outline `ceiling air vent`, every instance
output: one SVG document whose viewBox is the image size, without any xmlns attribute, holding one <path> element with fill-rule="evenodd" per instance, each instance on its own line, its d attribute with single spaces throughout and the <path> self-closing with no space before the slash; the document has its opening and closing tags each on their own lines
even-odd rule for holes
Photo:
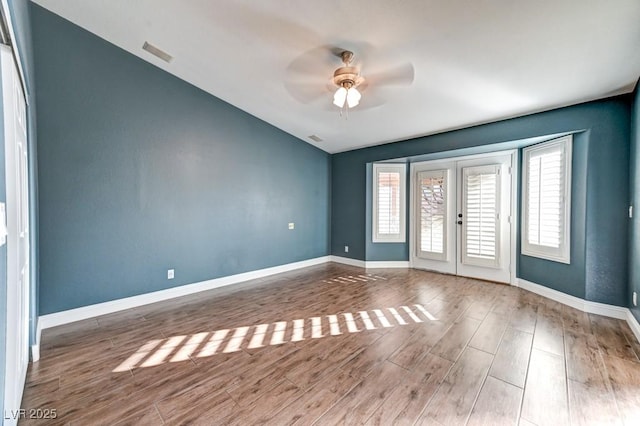
<svg viewBox="0 0 640 426">
<path fill-rule="evenodd" d="M 145 41 L 142 48 L 155 56 L 168 63 L 172 61 L 173 57 L 167 53 L 155 46 L 150 44 L 149 43 Z"/>
<path fill-rule="evenodd" d="M 324 140 L 319 137 L 320 136 L 315 135 L 312 135 L 308 136 L 308 138 L 316 142 L 318 142 L 318 143 L 323 141 Z"/>
</svg>

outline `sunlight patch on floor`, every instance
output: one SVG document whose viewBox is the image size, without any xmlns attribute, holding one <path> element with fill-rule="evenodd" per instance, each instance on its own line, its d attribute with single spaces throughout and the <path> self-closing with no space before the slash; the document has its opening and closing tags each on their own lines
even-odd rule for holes
<svg viewBox="0 0 640 426">
<path fill-rule="evenodd" d="M 374 281 L 387 280 L 386 278 L 373 274 L 368 274 L 364 275 L 360 274 L 361 275 L 346 275 L 329 279 L 327 280 L 322 280 L 323 282 L 328 283 L 341 283 L 350 284 L 358 282 L 367 282 Z"/>
<path fill-rule="evenodd" d="M 411 306 L 401 306 L 397 309 L 392 307 L 367 311 L 359 311 L 355 314 L 349 312 L 311 317 L 307 319 L 295 319 L 291 321 L 280 321 L 249 326 L 242 326 L 231 329 L 221 329 L 210 332 L 201 332 L 190 335 L 180 335 L 162 339 L 155 339 L 147 342 L 112 371 L 123 372 L 138 368 L 158 366 L 170 362 L 180 362 L 195 358 L 202 358 L 224 353 L 233 353 L 245 349 L 258 349 L 267 345 L 274 346 L 286 343 L 303 341 L 307 338 L 314 339 L 383 328 L 387 328 L 414 323 L 425 323 L 423 317 L 430 321 L 438 320 L 421 304 L 415 304 Z"/>
</svg>

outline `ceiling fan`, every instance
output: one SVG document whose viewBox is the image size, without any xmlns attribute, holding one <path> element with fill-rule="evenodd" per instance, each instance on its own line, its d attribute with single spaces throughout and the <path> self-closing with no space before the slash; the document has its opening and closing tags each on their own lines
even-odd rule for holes
<svg viewBox="0 0 640 426">
<path fill-rule="evenodd" d="M 365 79 L 361 76 L 357 67 L 351 65 L 353 58 L 353 52 L 345 50 L 341 54 L 341 58 L 344 66 L 340 67 L 334 71 L 333 82 L 338 88 L 334 94 L 333 100 L 333 104 L 341 108 L 347 107 L 352 108 L 358 105 L 362 96 L 357 87 L 364 83 Z"/>
<path fill-rule="evenodd" d="M 360 47 L 364 54 L 358 56 L 359 62 L 354 61 L 355 55 L 352 50 L 338 48 L 331 46 L 323 46 L 307 51 L 290 63 L 287 69 L 287 77 L 285 81 L 285 87 L 293 97 L 301 103 L 308 104 L 322 100 L 328 109 L 340 108 L 341 113 L 351 108 L 366 109 L 383 105 L 395 93 L 383 90 L 390 86 L 408 86 L 414 81 L 414 67 L 410 62 L 397 66 L 388 66 L 389 56 L 372 55 L 370 46 L 364 44 Z M 336 57 L 340 58 L 342 65 L 336 69 Z M 333 93 L 333 107 L 329 102 Z M 365 70 L 374 70 L 369 73 Z"/>
</svg>

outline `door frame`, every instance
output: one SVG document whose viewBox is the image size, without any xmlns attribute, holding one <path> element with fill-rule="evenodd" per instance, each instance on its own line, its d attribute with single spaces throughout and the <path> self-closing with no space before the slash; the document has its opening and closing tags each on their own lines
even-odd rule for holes
<svg viewBox="0 0 640 426">
<path fill-rule="evenodd" d="M 510 175 L 511 177 L 511 201 L 509 222 L 510 240 L 509 244 L 510 248 L 509 252 L 510 266 L 509 264 L 510 285 L 517 286 L 517 275 L 516 271 L 517 255 L 517 227 L 519 207 L 518 198 L 519 170 L 518 153 L 517 149 L 494 151 L 470 155 L 450 156 L 436 159 L 410 163 L 409 231 L 409 264 L 411 268 L 416 268 L 414 259 L 417 245 L 417 218 L 415 214 L 415 209 L 417 204 L 416 195 L 416 190 L 417 168 L 426 165 L 437 167 L 440 165 L 455 163 L 462 161 L 480 159 L 506 155 L 511 155 Z M 457 234 L 453 240 L 457 247 L 458 241 Z M 457 206 L 457 193 L 454 202 Z M 455 256 L 459 255 L 456 249 Z M 449 214 L 454 214 L 457 212 L 449 212 Z"/>
</svg>

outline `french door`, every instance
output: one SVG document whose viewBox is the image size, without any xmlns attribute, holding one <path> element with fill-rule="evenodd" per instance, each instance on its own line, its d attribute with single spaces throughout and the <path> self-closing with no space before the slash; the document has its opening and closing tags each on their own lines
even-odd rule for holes
<svg viewBox="0 0 640 426">
<path fill-rule="evenodd" d="M 411 164 L 411 207 L 410 225 L 411 229 L 410 246 L 412 267 L 432 270 L 440 272 L 507 283 L 511 282 L 511 269 L 514 247 L 512 220 L 513 212 L 512 191 L 514 187 L 512 171 L 515 164 L 515 152 L 504 152 Z"/>
<path fill-rule="evenodd" d="M 29 289 L 30 285 L 29 268 L 29 232 L 28 221 L 29 207 L 27 155 L 26 111 L 25 99 L 11 50 L 8 46 L 0 46 L 0 61 L 2 92 L 3 126 L 5 148 L 6 200 L 6 228 L 7 271 L 6 308 L 6 343 L 4 406 L 5 424 L 11 425 L 16 423 L 18 416 L 28 363 L 28 349 Z"/>
</svg>

